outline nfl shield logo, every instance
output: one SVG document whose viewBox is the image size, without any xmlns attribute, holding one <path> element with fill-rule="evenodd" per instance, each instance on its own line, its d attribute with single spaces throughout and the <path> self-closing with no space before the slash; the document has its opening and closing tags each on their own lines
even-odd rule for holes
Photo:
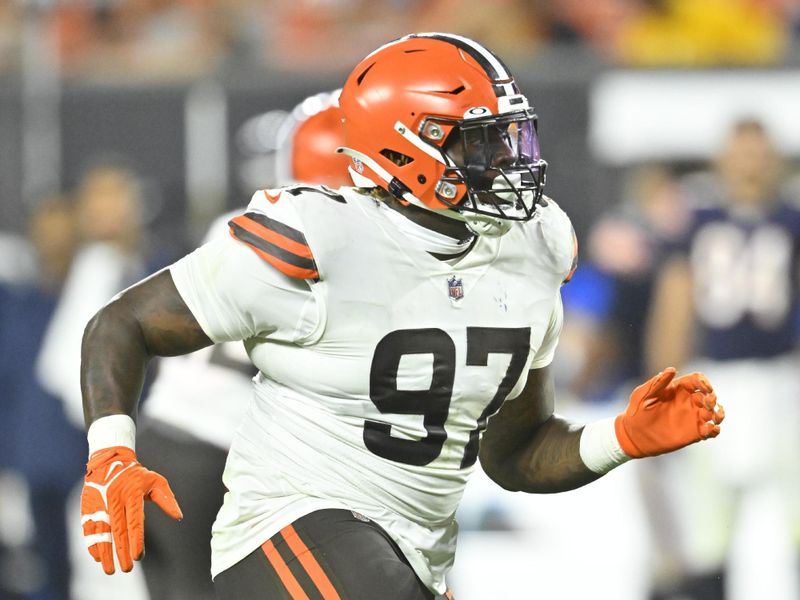
<svg viewBox="0 0 800 600">
<path fill-rule="evenodd" d="M 463 287 L 462 280 L 453 276 L 447 280 L 448 286 L 448 290 L 449 296 L 452 300 L 457 301 L 463 298 L 464 292 Z"/>
</svg>

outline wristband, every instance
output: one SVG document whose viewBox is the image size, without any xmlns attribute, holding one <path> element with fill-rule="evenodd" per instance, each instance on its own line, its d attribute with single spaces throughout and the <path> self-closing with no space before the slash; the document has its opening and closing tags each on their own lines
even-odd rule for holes
<svg viewBox="0 0 800 600">
<path fill-rule="evenodd" d="M 123 414 L 118 414 L 99 418 L 90 425 L 87 434 L 89 449 L 89 456 L 99 450 L 116 446 L 123 446 L 135 451 L 136 426 L 132 418 Z"/>
<path fill-rule="evenodd" d="M 615 416 L 588 424 L 584 428 L 581 434 L 579 452 L 582 460 L 588 469 L 598 474 L 604 474 L 631 459 L 622 449 L 617 438 L 615 428 Z"/>
</svg>

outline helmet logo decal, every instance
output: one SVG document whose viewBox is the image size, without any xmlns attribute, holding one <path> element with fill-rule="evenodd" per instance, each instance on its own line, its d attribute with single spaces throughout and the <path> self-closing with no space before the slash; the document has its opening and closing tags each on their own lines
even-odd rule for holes
<svg viewBox="0 0 800 600">
<path fill-rule="evenodd" d="M 462 279 L 458 278 L 454 275 L 447 280 L 448 290 L 448 294 L 451 300 L 456 301 L 461 300 L 464 296 L 464 292 Z"/>
<path fill-rule="evenodd" d="M 482 106 L 480 107 L 473 107 L 467 110 L 464 114 L 463 118 L 465 119 L 478 118 L 486 116 L 492 113 L 487 107 Z"/>
<path fill-rule="evenodd" d="M 352 161 L 355 169 L 359 174 L 362 174 L 364 170 L 364 166 L 362 161 L 356 157 L 352 157 Z"/>
</svg>

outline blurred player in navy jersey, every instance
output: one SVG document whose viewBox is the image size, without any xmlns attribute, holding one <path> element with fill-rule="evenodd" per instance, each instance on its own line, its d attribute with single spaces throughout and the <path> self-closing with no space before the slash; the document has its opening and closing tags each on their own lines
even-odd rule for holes
<svg viewBox="0 0 800 600">
<path fill-rule="evenodd" d="M 701 369 L 710 376 L 732 415 L 720 444 L 692 448 L 681 455 L 667 457 L 654 464 L 667 472 L 668 495 L 653 489 L 653 500 L 662 506 L 653 519 L 675 523 L 660 543 L 687 578 L 675 591 L 676 596 L 703 599 L 724 597 L 730 600 L 749 600 L 755 598 L 798 599 L 797 566 L 792 541 L 793 490 L 798 480 L 800 387 L 798 383 L 797 347 L 798 275 L 800 271 L 800 211 L 781 190 L 781 160 L 763 125 L 754 120 L 744 119 L 733 124 L 716 163 L 716 175 L 709 185 L 699 186 L 698 202 L 706 206 L 695 211 L 683 242 L 662 269 L 657 283 L 647 344 L 649 365 L 667 363 Z"/>
<path fill-rule="evenodd" d="M 357 65 L 343 87 L 340 99 L 347 156 L 359 187 L 292 186 L 257 191 L 245 212 L 229 221 L 230 236 L 214 240 L 111 300 L 86 326 L 81 367 L 90 452 L 81 511 L 88 551 L 107 574 L 115 571 L 114 548 L 121 569 L 128 572 L 143 553 L 142 501 L 149 499 L 177 520 L 183 515 L 165 477 L 140 465 L 135 452 L 135 416 L 141 379 L 151 356 L 184 354 L 217 343 L 242 340 L 259 373 L 254 380 L 254 396 L 232 442 L 223 478 L 228 491 L 213 527 L 212 566 L 215 590 L 220 600 L 322 598 L 329 600 L 427 600 L 449 598 L 446 576 L 454 560 L 457 532 L 455 512 L 478 458 L 487 475 L 505 489 L 541 493 L 564 491 L 589 483 L 627 460 L 666 453 L 720 434 L 723 415 L 709 381 L 700 372 L 680 376 L 668 367 L 634 389 L 622 414 L 579 427 L 556 414 L 551 364 L 562 325 L 561 287 L 577 266 L 577 246 L 570 220 L 555 202 L 543 195 L 546 165 L 539 150 L 536 112 L 498 56 L 473 40 L 451 34 L 423 33 L 406 36 L 382 46 Z"/>
<path fill-rule="evenodd" d="M 565 384 L 584 401 L 612 401 L 634 381 L 640 380 L 648 371 L 643 350 L 645 328 L 652 296 L 653 284 L 660 266 L 677 240 L 683 235 L 689 211 L 686 196 L 674 175 L 665 165 L 650 164 L 640 166 L 630 172 L 623 200 L 593 225 L 583 246 L 581 267 L 563 293 L 565 312 L 571 322 L 565 325 L 565 337 L 573 351 L 578 354 L 577 367 L 571 372 Z"/>
<path fill-rule="evenodd" d="M 226 456 L 236 427 L 244 415 L 253 393 L 251 379 L 257 373 L 241 343 L 232 342 L 215 345 L 185 356 L 161 359 L 158 374 L 143 406 L 140 454 L 148 465 L 166 476 L 182 502 L 184 517 L 179 536 L 175 531 L 173 522 L 154 506 L 148 506 L 146 521 L 147 550 L 143 564 L 148 590 L 153 600 L 201 600 L 214 597 L 214 591 L 209 574 L 211 566 L 210 544 L 211 528 L 225 493 L 222 477 Z M 337 91 L 309 97 L 288 114 L 281 114 L 269 136 L 275 138 L 263 150 L 276 149 L 264 157 L 273 163 L 274 175 L 265 172 L 263 176 L 283 185 L 295 182 L 320 183 L 337 187 L 349 181 L 346 159 L 335 151 L 343 142 Z M 228 236 L 228 221 L 242 210 L 218 218 L 210 229 L 205 241 Z M 272 115 L 255 117 L 263 122 Z"/>
<path fill-rule="evenodd" d="M 74 207 L 66 198 L 54 197 L 41 200 L 30 213 L 28 236 L 34 260 L 33 279 L 13 282 L 0 281 L 0 402 L 3 418 L 0 446 L 0 468 L 10 466 L 25 478 L 34 530 L 33 548 L 41 561 L 32 561 L 27 557 L 19 563 L 5 562 L 13 553 L 0 557 L 0 598 L 35 598 L 39 600 L 66 600 L 69 594 L 70 564 L 65 559 L 67 552 L 67 522 L 67 498 L 81 475 L 86 447 L 82 432 L 69 424 L 60 399 L 44 390 L 37 379 L 34 368 L 48 324 L 57 305 L 62 286 L 67 275 L 78 240 Z M 14 509 L 15 499 L 3 485 L 2 500 L 4 510 Z M 20 515 L 15 514 L 12 520 L 25 522 Z"/>
</svg>

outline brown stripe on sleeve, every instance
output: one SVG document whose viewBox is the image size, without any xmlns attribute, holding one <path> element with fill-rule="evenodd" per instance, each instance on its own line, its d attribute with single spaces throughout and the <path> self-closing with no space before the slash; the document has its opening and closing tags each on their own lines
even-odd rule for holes
<svg viewBox="0 0 800 600">
<path fill-rule="evenodd" d="M 315 280 L 319 280 L 319 273 L 312 253 L 302 233 L 294 229 L 261 215 L 256 215 L 264 219 L 255 219 L 251 217 L 257 213 L 248 213 L 239 216 L 229 221 L 231 235 L 236 239 L 245 243 L 264 260 L 289 277 Z"/>
</svg>

